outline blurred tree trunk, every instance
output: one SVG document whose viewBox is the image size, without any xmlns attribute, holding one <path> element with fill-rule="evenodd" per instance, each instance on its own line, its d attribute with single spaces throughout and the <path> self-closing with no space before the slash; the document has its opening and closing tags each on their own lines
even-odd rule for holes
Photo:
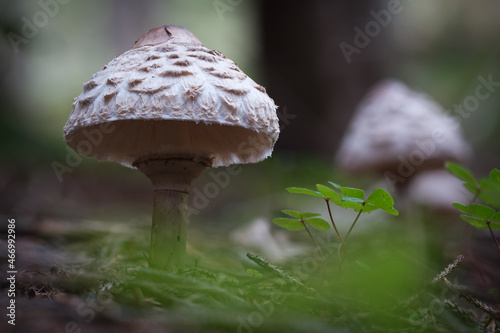
<svg viewBox="0 0 500 333">
<path fill-rule="evenodd" d="M 266 77 L 265 85 L 270 95 L 280 107 L 280 113 L 289 115 L 287 121 L 282 122 L 283 130 L 277 145 L 281 150 L 299 150 L 318 153 L 328 157 L 333 156 L 353 110 L 368 88 L 380 78 L 378 47 L 383 39 L 378 35 L 358 54 L 352 54 L 352 62 L 348 63 L 339 45 L 344 42 L 352 45 L 355 34 L 354 27 L 364 28 L 367 22 L 374 19 L 370 16 L 370 10 L 376 10 L 378 2 L 366 1 L 345 1 L 341 2 L 325 0 L 301 1 L 294 0 L 280 1 L 272 1 L 260 0 L 259 7 L 261 19 L 263 47 L 262 61 Z M 297 115 L 293 120 L 291 115 Z"/>
<path fill-rule="evenodd" d="M 109 4 L 109 18 L 107 30 L 109 35 L 109 40 L 112 41 L 111 46 L 115 48 L 117 53 L 121 53 L 131 48 L 135 41 L 144 33 L 151 29 L 157 27 L 150 24 L 155 21 L 153 15 L 160 9 L 158 0 L 144 0 L 140 1 L 132 0 L 112 0 Z"/>
</svg>

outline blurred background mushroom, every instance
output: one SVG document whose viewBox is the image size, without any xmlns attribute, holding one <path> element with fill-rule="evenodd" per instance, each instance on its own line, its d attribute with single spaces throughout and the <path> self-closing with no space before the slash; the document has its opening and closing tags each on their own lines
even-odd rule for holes
<svg viewBox="0 0 500 333">
<path fill-rule="evenodd" d="M 336 160 L 340 167 L 347 172 L 352 174 L 367 173 L 376 173 L 382 175 L 391 191 L 405 187 L 410 179 L 423 170 L 434 169 L 443 169 L 446 161 L 466 162 L 471 155 L 471 148 L 462 135 L 459 123 L 456 119 L 445 113 L 441 106 L 426 95 L 412 91 L 402 82 L 394 80 L 385 80 L 374 86 L 360 103 L 354 115 L 336 155 Z"/>
<path fill-rule="evenodd" d="M 256 251 L 273 262 L 280 263 L 305 253 L 309 248 L 299 244 L 293 243 L 290 239 L 290 234 L 280 230 L 272 230 L 272 225 L 271 221 L 265 218 L 258 218 L 231 231 L 229 238 L 241 251 L 244 255 L 249 251 Z"/>
<path fill-rule="evenodd" d="M 470 192 L 465 189 L 462 181 L 453 175 L 448 170 L 440 169 L 421 172 L 411 179 L 408 187 L 407 198 L 408 203 L 412 205 L 416 208 L 424 209 L 432 213 L 445 217 L 451 215 L 455 217 L 459 214 L 456 208 L 451 205 L 456 202 L 463 203 L 471 202 L 473 198 Z"/>
</svg>

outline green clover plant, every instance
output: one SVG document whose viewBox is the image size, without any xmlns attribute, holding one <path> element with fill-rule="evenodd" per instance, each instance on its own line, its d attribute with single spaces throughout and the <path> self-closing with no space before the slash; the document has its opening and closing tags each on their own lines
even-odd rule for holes
<svg viewBox="0 0 500 333">
<path fill-rule="evenodd" d="M 285 189 L 290 193 L 307 195 L 321 198 L 325 201 L 331 223 L 340 242 L 337 253 L 339 261 L 339 272 L 347 255 L 347 247 L 345 242 L 352 231 L 362 213 L 367 213 L 375 210 L 380 209 L 392 215 L 398 215 L 398 211 L 394 207 L 393 197 L 383 189 L 377 189 L 365 198 L 365 193 L 363 190 L 351 187 L 344 187 L 330 181 L 328 186 L 317 183 L 316 190 L 298 187 L 290 187 Z M 311 213 L 301 213 L 297 211 L 283 210 L 284 213 L 293 217 L 293 219 L 287 218 L 274 218 L 273 223 L 290 230 L 297 230 L 306 229 L 322 256 L 321 250 L 309 231 L 307 227 L 306 223 L 320 230 L 327 230 L 330 226 L 326 221 L 318 217 L 321 214 Z M 331 203 L 339 207 L 353 210 L 358 213 L 346 234 L 342 236 L 337 227 L 333 217 Z M 344 255 L 341 257 L 341 249 L 344 248 Z"/>
<path fill-rule="evenodd" d="M 307 226 L 308 224 L 317 229 L 321 231 L 328 230 L 330 226 L 327 221 L 321 218 L 317 218 L 322 214 L 303 212 L 292 210 L 282 210 L 282 212 L 292 217 L 292 218 L 274 218 L 272 222 L 284 228 L 292 231 L 305 229 L 318 250 L 324 261 L 324 256 L 319 246 Z"/>
<path fill-rule="evenodd" d="M 462 219 L 478 229 L 488 229 L 495 244 L 500 253 L 500 246 L 493 232 L 493 229 L 500 229 L 500 212 L 492 207 L 500 208 L 500 171 L 496 168 L 492 170 L 487 178 L 476 179 L 470 170 L 465 167 L 458 164 L 449 162 L 445 166 L 450 172 L 464 182 L 464 187 L 474 195 L 472 202 L 474 202 L 478 199 L 485 204 L 480 204 L 472 203 L 467 205 L 453 202 L 453 206 L 462 212 L 460 216 Z"/>
</svg>

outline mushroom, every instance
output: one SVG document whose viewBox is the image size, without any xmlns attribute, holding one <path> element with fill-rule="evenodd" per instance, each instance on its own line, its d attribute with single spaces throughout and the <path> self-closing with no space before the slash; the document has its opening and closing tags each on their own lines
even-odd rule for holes
<svg viewBox="0 0 500 333">
<path fill-rule="evenodd" d="M 206 168 L 258 162 L 271 155 L 273 147 L 279 135 L 279 127 L 275 104 L 263 88 L 241 71 L 235 63 L 217 51 L 206 48 L 193 33 L 184 27 L 168 25 L 152 29 L 137 40 L 131 49 L 119 55 L 91 77 L 83 86 L 83 92 L 74 100 L 72 112 L 64 129 L 66 143 L 78 153 L 104 161 L 116 162 L 126 167 L 138 169 L 151 180 L 154 190 L 154 199 L 150 256 L 149 261 L 152 266 L 170 271 L 182 270 L 185 261 L 187 212 L 188 199 L 191 182 Z"/>
<path fill-rule="evenodd" d="M 471 202 L 473 198 L 470 192 L 466 191 L 462 181 L 445 169 L 437 169 L 422 172 L 412 178 L 408 187 L 407 196 L 407 201 L 413 204 L 426 207 L 433 213 L 444 216 L 448 215 L 453 216 L 458 216 L 458 210 L 452 204 L 455 202 Z"/>
<path fill-rule="evenodd" d="M 289 233 L 285 233 L 280 230 L 273 232 L 271 221 L 263 218 L 257 218 L 251 222 L 236 229 L 230 233 L 229 238 L 233 243 L 245 248 L 245 253 L 248 252 L 248 248 L 254 249 L 261 253 L 267 258 L 277 263 L 283 262 L 290 258 L 300 255 L 306 252 L 306 248 L 302 247 L 298 244 L 292 243 L 289 238 Z"/>
<path fill-rule="evenodd" d="M 471 155 L 471 148 L 462 135 L 457 121 L 443 111 L 442 107 L 426 95 L 412 91 L 404 83 L 394 80 L 387 80 L 378 84 L 371 90 L 360 104 L 355 112 L 346 134 L 343 139 L 336 155 L 336 161 L 341 168 L 352 174 L 372 171 L 384 175 L 393 191 L 395 184 L 402 183 L 417 172 L 427 169 L 442 168 L 445 161 L 464 161 Z"/>
</svg>

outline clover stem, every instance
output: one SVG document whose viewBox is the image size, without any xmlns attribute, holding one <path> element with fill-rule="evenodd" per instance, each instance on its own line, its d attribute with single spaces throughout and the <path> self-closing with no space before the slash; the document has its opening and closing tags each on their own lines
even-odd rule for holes
<svg viewBox="0 0 500 333">
<path fill-rule="evenodd" d="M 349 229 L 344 238 L 344 242 L 347 239 L 354 227 L 363 211 L 364 205 L 365 204 L 363 201 L 363 206 L 359 212 L 358 213 L 355 219 Z M 340 270 L 342 266 L 344 261 L 345 261 L 346 255 L 344 255 L 344 256 L 340 262 L 339 266 L 339 270 Z M 340 244 L 337 251 L 338 257 L 340 257 L 340 252 L 342 245 L 343 244 Z M 345 243 L 343 243 L 344 245 L 345 247 Z"/>
<path fill-rule="evenodd" d="M 322 251 L 309 230 L 305 222 L 301 219 L 300 223 L 301 222 L 305 228 L 305 229 L 309 235 L 309 236 L 315 245 L 319 252 L 322 258 L 323 262 L 325 262 L 325 258 Z"/>
<path fill-rule="evenodd" d="M 332 223 L 332 225 L 340 241 L 344 248 L 344 259 L 347 254 L 347 247 L 344 240 L 341 235 L 337 228 L 333 218 L 330 206 L 329 201 L 328 199 L 325 199 L 325 201 L 327 205 L 329 216 Z M 340 252 L 338 251 L 337 255 L 340 263 L 341 262 L 344 260 L 340 257 Z M 342 246 L 339 246 L 339 250 L 340 248 Z M 339 269 L 340 271 L 340 267 L 339 265 Z"/>
<path fill-rule="evenodd" d="M 314 238 L 310 231 L 305 222 L 301 219 L 300 221 L 303 225 L 309 236 L 315 245 L 319 252 L 321 256 L 322 260 L 322 278 L 324 282 L 325 280 L 325 268 L 326 262 L 325 258 L 321 249 Z"/>
<path fill-rule="evenodd" d="M 358 213 L 356 217 L 348 231 L 344 238 L 344 240 L 346 240 L 350 234 L 358 220 L 363 211 L 363 207 Z M 364 207 L 364 202 L 363 205 Z"/>
<path fill-rule="evenodd" d="M 472 204 L 473 203 L 477 200 L 481 191 L 481 187 L 480 189 L 477 185 L 476 187 L 477 193 L 475 194 L 470 203 Z"/>
<path fill-rule="evenodd" d="M 486 222 L 491 235 L 494 241 L 499 252 L 500 252 L 500 246 L 496 238 L 490 225 L 491 222 L 487 221 L 489 222 Z"/>
</svg>

